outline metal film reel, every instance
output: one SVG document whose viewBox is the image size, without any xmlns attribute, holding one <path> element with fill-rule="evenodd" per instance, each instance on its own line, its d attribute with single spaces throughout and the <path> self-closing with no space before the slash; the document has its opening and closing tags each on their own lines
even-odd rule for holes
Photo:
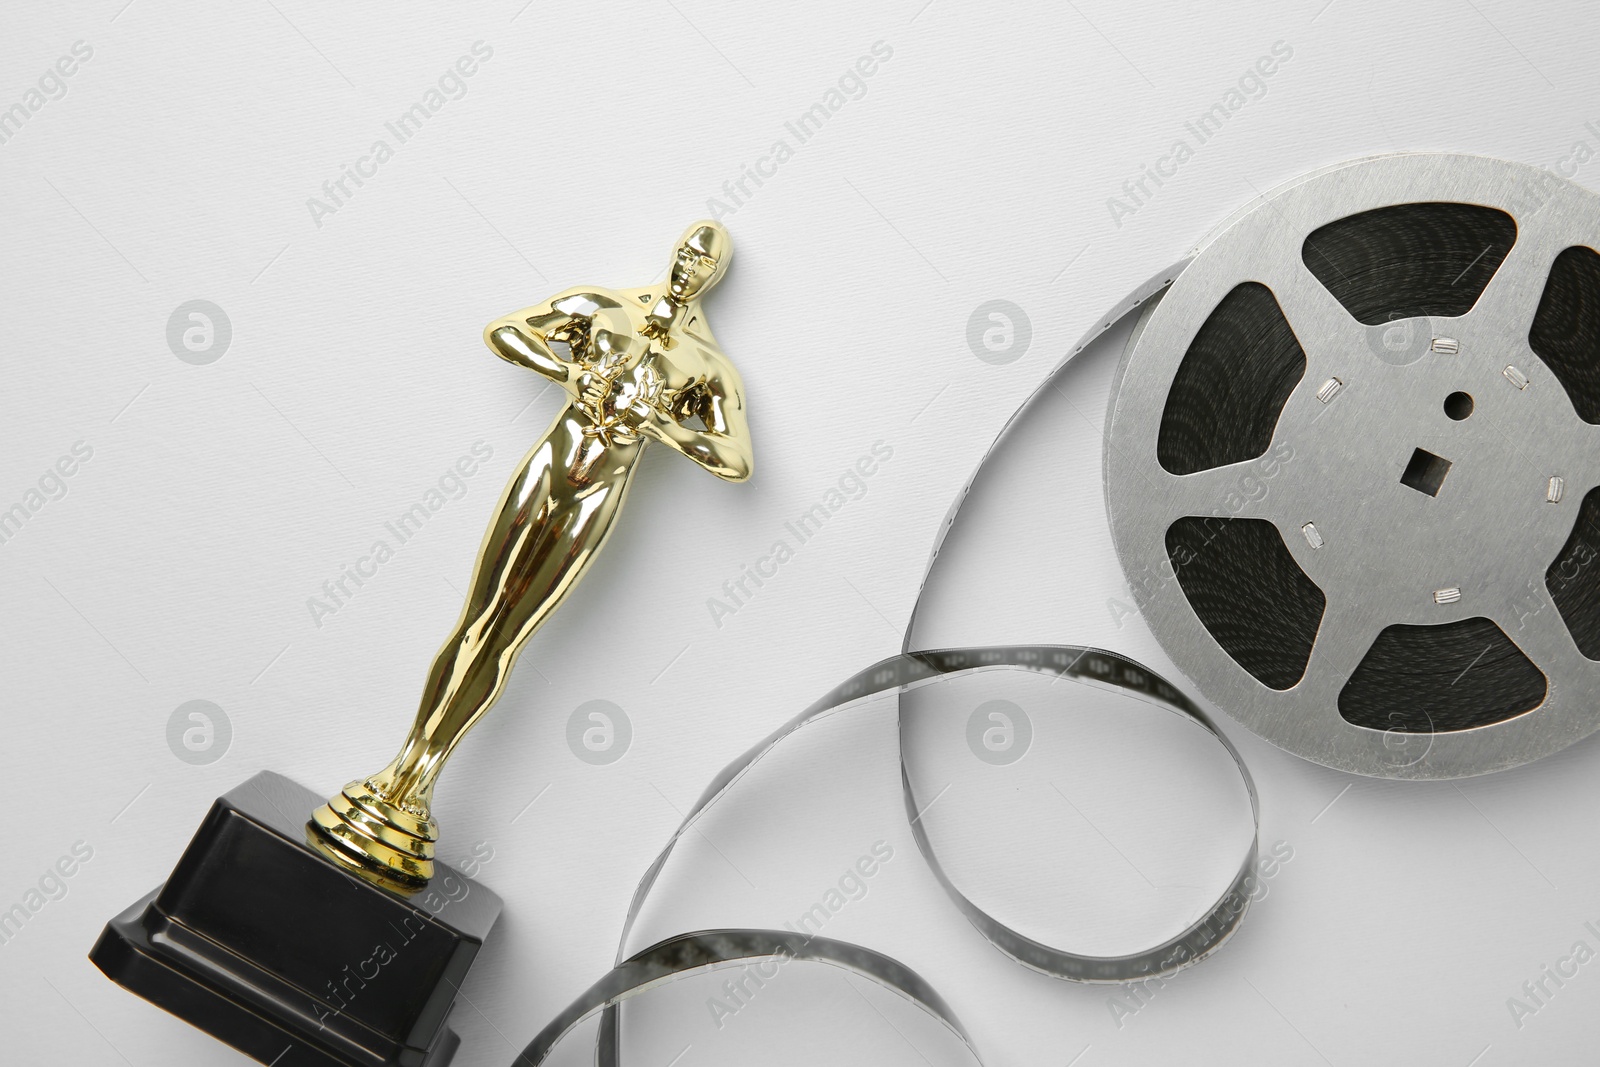
<svg viewBox="0 0 1600 1067">
<path fill-rule="evenodd" d="M 1349 772 L 1392 778 L 1443 779 L 1510 768 L 1559 750 L 1600 727 L 1600 286 L 1600 197 L 1536 168 L 1480 157 L 1414 154 L 1367 159 L 1319 171 L 1257 200 L 1202 246 L 1162 299 L 1146 307 L 1116 373 L 1106 431 L 1105 484 L 1114 543 L 1134 596 L 1163 648 L 1209 699 L 1260 736 L 1299 756 Z"/>
</svg>

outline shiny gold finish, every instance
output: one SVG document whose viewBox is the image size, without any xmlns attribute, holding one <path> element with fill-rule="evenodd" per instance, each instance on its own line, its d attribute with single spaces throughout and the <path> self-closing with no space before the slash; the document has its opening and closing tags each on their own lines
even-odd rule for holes
<svg viewBox="0 0 1600 1067">
<path fill-rule="evenodd" d="M 462 737 L 499 697 L 520 649 L 578 582 L 607 539 L 646 443 L 658 440 L 727 481 L 748 479 L 753 463 L 739 375 L 715 343 L 699 300 L 723 276 L 731 256 L 731 241 L 721 224 L 701 221 L 688 229 L 678 243 L 668 278 L 662 285 L 617 291 L 578 287 L 489 324 L 484 340 L 497 355 L 560 383 L 570 396 L 569 404 L 523 460 L 503 494 L 479 551 L 467 600 L 454 630 L 434 659 L 415 721 L 397 757 L 379 773 L 356 780 L 314 813 L 307 833 L 324 852 L 345 862 L 414 885 L 431 878 L 437 826 L 431 815 L 432 790 L 442 767 Z"/>
</svg>

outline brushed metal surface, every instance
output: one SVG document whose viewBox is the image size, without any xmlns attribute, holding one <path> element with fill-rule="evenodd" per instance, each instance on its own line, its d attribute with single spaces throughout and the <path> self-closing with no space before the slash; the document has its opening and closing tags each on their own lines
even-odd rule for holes
<svg viewBox="0 0 1600 1067">
<path fill-rule="evenodd" d="M 1600 429 L 1581 421 L 1563 389 L 1528 344 L 1529 331 L 1553 258 L 1570 245 L 1600 246 L 1600 197 L 1536 168 L 1477 156 L 1408 154 L 1373 158 L 1325 169 L 1260 197 L 1207 240 L 1159 303 L 1145 311 L 1119 366 L 1108 415 L 1104 474 L 1108 510 L 1119 560 L 1159 642 L 1208 699 L 1251 730 L 1287 751 L 1330 767 L 1386 778 L 1447 779 L 1514 767 L 1556 751 L 1600 728 L 1600 665 L 1581 656 L 1545 588 L 1544 574 L 1571 532 L 1585 491 L 1600 481 Z M 1300 251 L 1306 235 L 1328 222 L 1370 209 L 1421 201 L 1463 201 L 1511 213 L 1518 226 L 1516 242 L 1472 309 L 1460 317 L 1405 320 L 1376 327 L 1358 323 L 1303 265 Z M 1179 477 L 1162 469 L 1155 451 L 1163 408 L 1177 368 L 1201 324 L 1234 285 L 1258 281 L 1272 290 L 1307 357 L 1306 372 L 1284 407 L 1267 455 L 1281 457 L 1268 477 L 1254 460 Z M 1171 521 L 1186 515 L 1258 518 L 1274 522 L 1297 563 L 1327 596 L 1326 612 L 1303 679 L 1284 692 L 1263 686 L 1220 648 L 1192 610 L 1172 572 L 1163 540 Z M 1337 711 L 1338 692 L 1384 626 L 1441 623 L 1487 616 L 1544 672 L 1550 685 L 1543 704 L 1513 719 L 1464 731 L 1416 734 L 1355 727 Z M 1415 491 L 1399 480 L 1409 458 L 1420 447 L 1452 463 L 1437 497 Z M 1449 343 L 1418 345 L 1405 363 L 1378 358 L 1373 330 L 1422 330 Z M 1473 397 L 1472 414 L 1458 421 L 1445 413 L 1444 398 L 1459 390 Z M 1549 500 L 1553 477 L 1576 489 Z M 1519 389 L 1509 367 L 1527 379 Z"/>
</svg>

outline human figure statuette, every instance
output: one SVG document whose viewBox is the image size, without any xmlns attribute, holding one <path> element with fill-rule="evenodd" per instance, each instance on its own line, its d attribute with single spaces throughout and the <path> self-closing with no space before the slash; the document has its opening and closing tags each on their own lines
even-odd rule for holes
<svg viewBox="0 0 1600 1067">
<path fill-rule="evenodd" d="M 520 650 L 583 576 L 610 534 L 643 450 L 654 439 L 728 481 L 744 481 L 751 474 L 752 458 L 740 378 L 713 338 L 701 309 L 700 298 L 722 278 L 731 256 L 731 241 L 720 223 L 701 222 L 689 227 L 677 245 L 668 278 L 659 285 L 618 291 L 577 287 L 489 324 L 484 340 L 499 357 L 547 377 L 567 391 L 569 403 L 521 462 L 502 496 L 481 545 L 463 611 L 429 670 L 419 710 L 399 754 L 382 771 L 353 781 L 313 814 L 307 833 L 321 851 L 349 865 L 405 886 L 425 883 L 432 875 L 438 828 L 430 812 L 435 781 L 457 743 L 499 697 Z"/>
</svg>

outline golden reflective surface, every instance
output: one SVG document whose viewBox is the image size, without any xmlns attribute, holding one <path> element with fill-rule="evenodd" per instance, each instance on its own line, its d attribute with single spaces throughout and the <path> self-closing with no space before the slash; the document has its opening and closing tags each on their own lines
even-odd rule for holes
<svg viewBox="0 0 1600 1067">
<path fill-rule="evenodd" d="M 557 382 L 569 395 L 568 405 L 523 459 L 502 495 L 479 550 L 466 604 L 430 668 L 417 716 L 398 755 L 381 772 L 353 781 L 312 815 L 307 835 L 323 852 L 346 863 L 413 884 L 432 877 L 437 825 L 430 815 L 434 783 L 456 744 L 498 698 L 522 647 L 580 580 L 611 532 L 643 449 L 656 440 L 730 482 L 750 477 L 752 458 L 740 376 L 716 344 L 699 301 L 725 273 L 733 249 L 723 226 L 709 221 L 690 226 L 678 243 L 667 280 L 658 286 L 621 290 L 575 288 L 488 324 L 483 337 L 495 354 Z"/>
</svg>

